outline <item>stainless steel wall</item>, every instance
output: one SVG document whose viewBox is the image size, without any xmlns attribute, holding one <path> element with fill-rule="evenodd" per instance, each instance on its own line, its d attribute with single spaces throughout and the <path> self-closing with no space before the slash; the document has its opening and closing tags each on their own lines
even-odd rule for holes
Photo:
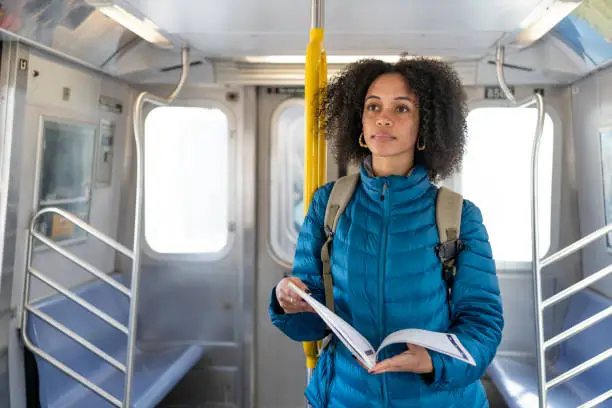
<svg viewBox="0 0 612 408">
<path fill-rule="evenodd" d="M 271 191 L 272 140 L 272 122 L 275 112 L 283 102 L 294 96 L 271 93 L 264 87 L 258 90 L 258 158 L 257 169 L 258 173 L 257 204 L 257 262 L 256 299 L 256 365 L 255 378 L 257 386 L 257 407 L 271 407 L 295 408 L 306 406 L 303 394 L 306 382 L 305 360 L 302 345 L 289 339 L 271 324 L 268 312 L 268 307 L 273 286 L 289 272 L 288 268 L 277 261 L 277 257 L 272 255 L 270 243 Z M 328 150 L 328 161 L 327 178 L 330 182 L 338 178 L 338 168 Z M 277 135 L 281 137 L 288 137 L 291 135 Z"/>
<path fill-rule="evenodd" d="M 89 222 L 93 227 L 113 238 L 117 236 L 121 164 L 123 159 L 123 146 L 127 128 L 127 113 L 130 109 L 129 89 L 127 85 L 51 58 L 39 53 L 32 52 L 28 65 L 28 86 L 25 111 L 22 150 L 11 153 L 20 156 L 20 191 L 17 227 L 17 246 L 15 264 L 16 273 L 13 288 L 13 303 L 16 307 L 20 301 L 25 268 L 25 244 L 31 216 L 37 205 L 36 199 L 38 195 L 35 189 L 40 157 L 39 151 L 43 134 L 41 127 L 43 117 L 91 125 L 98 128 L 101 120 L 110 120 L 116 127 L 112 178 L 109 185 L 98 185 L 95 181 L 95 169 L 91 183 L 91 190 Z M 57 253 L 45 249 L 34 252 L 33 264 L 48 276 L 66 287 L 72 287 L 91 280 L 92 276 Z M 106 273 L 114 272 L 114 251 L 94 238 L 88 236 L 85 241 L 65 246 L 68 250 Z M 121 113 L 108 112 L 99 107 L 99 99 L 101 95 L 117 99 L 124 106 Z M 33 280 L 31 294 L 33 300 L 47 296 L 55 292 L 40 282 Z M 69 100 L 63 100 L 64 87 L 70 90 Z M 99 130 L 97 130 L 95 139 L 97 144 Z M 99 152 L 95 145 L 95 155 Z"/>
<path fill-rule="evenodd" d="M 574 163 L 575 157 L 572 122 L 571 99 L 571 90 L 566 87 L 515 87 L 517 100 L 527 96 L 537 88 L 545 89 L 545 110 L 551 117 L 555 126 L 553 137 L 553 170 L 551 212 L 551 237 L 549 255 L 579 239 L 578 214 L 578 201 Z M 497 271 L 501 289 L 504 310 L 505 326 L 498 355 L 523 356 L 535 356 L 535 336 L 533 282 L 533 277 L 530 263 L 519 265 L 508 265 L 498 262 Z M 543 290 L 545 298 L 570 285 L 579 279 L 581 274 L 580 254 L 576 254 L 543 270 Z M 567 306 L 567 302 L 563 302 L 546 313 L 544 323 L 547 338 L 560 330 Z M 484 87 L 469 87 L 468 92 L 470 108 L 486 106 L 511 106 L 505 101 L 484 101 Z M 542 230 L 541 234 L 548 233 Z"/>
<path fill-rule="evenodd" d="M 1 140 L 0 185 L 0 223 L 2 267 L 0 271 L 0 407 L 9 407 L 11 397 L 10 389 L 16 382 L 12 377 L 21 373 L 9 372 L 10 360 L 9 349 L 11 334 L 11 321 L 15 315 L 15 311 L 12 307 L 11 297 L 14 275 L 14 266 L 17 230 L 17 222 L 19 195 L 20 165 L 20 155 L 11 153 L 22 149 L 23 115 L 25 107 L 27 80 L 27 72 L 19 70 L 19 60 L 28 59 L 29 55 L 28 49 L 15 43 L 3 42 L 2 47 L 2 56 L 0 64 L 0 97 L 2 101 L 0 105 L 0 136 Z M 17 399 L 18 395 L 12 395 L 13 402 Z"/>
<path fill-rule="evenodd" d="M 579 214 L 581 235 L 585 235 L 604 226 L 604 194 L 607 194 L 608 201 L 612 200 L 612 191 L 604 192 L 601 156 L 600 131 L 612 129 L 612 66 L 603 71 L 598 72 L 575 84 L 572 88 L 572 104 L 574 123 L 574 141 L 576 153 L 577 189 L 579 196 Z M 608 248 L 605 237 L 585 248 L 582 252 L 582 264 L 585 276 L 592 274 L 612 263 L 612 249 Z M 595 289 L 612 298 L 612 277 L 608 277 L 594 285 Z M 612 218 L 607 221 L 612 223 Z"/>
<path fill-rule="evenodd" d="M 20 305 L 25 268 L 25 245 L 30 219 L 37 204 L 35 200 L 35 188 L 38 168 L 37 155 L 42 135 L 42 116 L 90 124 L 97 129 L 102 118 L 114 122 L 116 127 L 115 143 L 122 145 L 127 124 L 126 113 L 130 104 L 127 84 L 102 76 L 98 73 L 80 68 L 15 43 L 4 43 L 2 61 L 2 127 L 2 182 L 0 206 L 3 238 L 2 281 L 0 289 L 0 355 L 6 352 L 7 339 L 12 339 L 9 354 L 11 365 L 11 398 L 14 408 L 19 408 L 23 402 L 23 369 L 21 344 L 16 341 L 16 331 L 20 323 Z M 107 186 L 91 184 L 91 204 L 89 219 L 91 224 L 112 237 L 116 236 L 119 203 L 119 170 L 123 157 L 123 148 L 115 149 L 113 160 L 113 177 Z M 46 249 L 35 253 L 34 262 L 43 272 L 66 287 L 75 287 L 93 278 L 67 260 Z M 85 241 L 66 246 L 69 250 L 96 266 L 105 273 L 114 272 L 114 253 L 90 236 Z M 100 108 L 99 99 L 101 95 L 115 98 L 123 104 L 123 113 L 111 113 Z M 55 292 L 40 282 L 33 282 L 31 300 L 37 300 Z M 64 98 L 63 88 L 69 88 L 70 97 Z M 98 130 L 94 144 L 98 141 Z"/>
<path fill-rule="evenodd" d="M 253 339 L 255 236 L 255 88 L 205 88 L 186 86 L 172 106 L 191 106 L 220 108 L 226 114 L 230 122 L 229 178 L 230 228 L 229 246 L 226 252 L 216 259 L 210 259 L 194 254 L 165 255 L 156 253 L 143 242 L 138 336 L 140 347 L 167 347 L 179 344 L 198 344 L 204 347 L 204 357 L 162 403 L 160 407 L 186 407 L 251 406 L 253 398 Z M 135 183 L 133 144 L 128 141 L 126 155 L 129 159 L 124 166 L 124 184 L 120 210 L 120 241 L 131 247 L 133 239 Z M 146 89 L 158 95 L 167 95 L 173 90 L 172 86 L 157 86 Z M 123 272 L 131 271 L 131 263 L 118 259 L 117 268 Z M 203 182 L 216 174 L 201 174 Z M 201 137 L 208 137 L 203 131 Z M 176 199 L 190 199 L 186 196 Z"/>
</svg>

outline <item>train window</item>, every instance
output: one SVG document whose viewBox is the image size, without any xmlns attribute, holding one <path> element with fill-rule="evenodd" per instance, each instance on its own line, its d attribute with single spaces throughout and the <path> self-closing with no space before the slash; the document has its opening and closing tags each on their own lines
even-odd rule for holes
<svg viewBox="0 0 612 408">
<path fill-rule="evenodd" d="M 228 187 L 229 177 L 228 155 L 230 130 L 227 115 L 219 109 L 213 108 L 169 106 L 156 108 L 147 115 L 145 123 L 146 144 L 144 150 L 145 184 L 144 221 L 145 241 L 154 252 L 166 254 L 208 254 L 221 252 L 228 243 L 229 207 Z"/>
<path fill-rule="evenodd" d="M 273 116 L 271 127 L 272 135 L 270 179 L 271 179 L 270 210 L 270 240 L 272 252 L 285 262 L 292 262 L 298 233 L 304 218 L 303 195 L 304 145 L 304 105 L 302 99 L 291 99 L 279 106 Z"/>
<path fill-rule="evenodd" d="M 44 119 L 43 124 L 43 134 L 39 167 L 38 196 L 38 209 L 43 209 L 49 207 L 58 207 L 76 215 L 87 223 L 89 218 L 94 154 L 94 145 L 96 130 L 94 125 L 74 123 Z M 48 213 L 41 216 L 38 228 L 41 233 L 57 242 L 68 243 L 80 241 L 86 237 L 86 233 L 60 215 Z"/>
<path fill-rule="evenodd" d="M 495 107 L 473 109 L 468 116 L 468 142 L 462 167 L 461 180 L 461 190 L 465 197 L 475 203 L 481 209 L 490 240 L 495 260 L 503 262 L 530 262 L 532 258 L 531 199 L 530 177 L 531 169 L 531 154 L 535 130 L 537 110 L 533 108 L 526 109 Z M 543 256 L 549 249 L 551 244 L 551 215 L 553 160 L 553 122 L 548 112 L 545 116 L 544 129 L 540 144 L 539 165 L 538 171 L 540 252 Z"/>
</svg>

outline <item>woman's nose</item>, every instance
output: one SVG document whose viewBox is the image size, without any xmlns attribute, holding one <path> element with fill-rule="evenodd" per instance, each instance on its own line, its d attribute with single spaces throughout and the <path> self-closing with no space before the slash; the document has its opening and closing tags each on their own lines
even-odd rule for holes
<svg viewBox="0 0 612 408">
<path fill-rule="evenodd" d="M 392 125 L 392 123 L 390 119 L 386 118 L 381 118 L 376 121 L 376 123 L 377 125 L 383 127 L 387 127 Z"/>
</svg>

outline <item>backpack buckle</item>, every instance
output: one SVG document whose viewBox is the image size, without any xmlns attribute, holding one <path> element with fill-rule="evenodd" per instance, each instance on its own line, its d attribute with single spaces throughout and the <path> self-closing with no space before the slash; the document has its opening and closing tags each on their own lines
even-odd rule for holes
<svg viewBox="0 0 612 408">
<path fill-rule="evenodd" d="M 465 247 L 462 241 L 458 239 L 448 241 L 441 243 L 436 246 L 436 251 L 438 256 L 443 263 L 447 261 L 455 258 L 458 254 Z"/>
</svg>

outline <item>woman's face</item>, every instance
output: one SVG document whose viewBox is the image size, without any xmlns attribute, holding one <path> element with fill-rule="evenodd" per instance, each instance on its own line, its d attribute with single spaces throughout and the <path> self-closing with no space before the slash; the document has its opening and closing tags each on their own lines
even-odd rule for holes
<svg viewBox="0 0 612 408">
<path fill-rule="evenodd" d="M 406 156 L 413 157 L 415 145 L 417 141 L 419 124 L 419 115 L 416 97 L 400 74 L 393 73 L 380 75 L 370 86 L 366 95 L 362 119 L 363 129 L 363 137 L 373 156 L 384 157 Z"/>
</svg>

